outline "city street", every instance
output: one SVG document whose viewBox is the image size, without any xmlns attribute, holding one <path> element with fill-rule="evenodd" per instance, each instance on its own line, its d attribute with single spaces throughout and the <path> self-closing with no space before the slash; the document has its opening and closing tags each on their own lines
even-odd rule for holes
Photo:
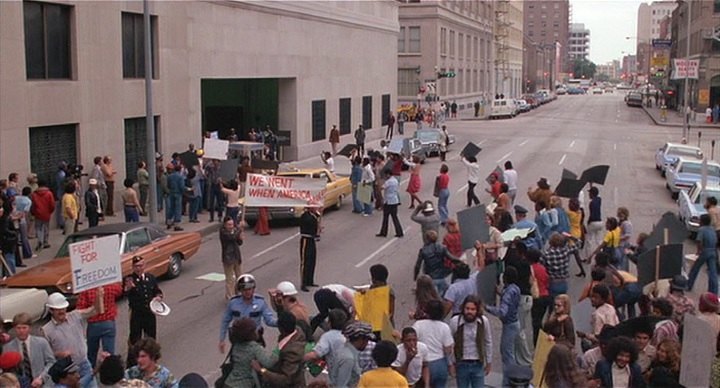
<svg viewBox="0 0 720 388">
<path fill-rule="evenodd" d="M 607 183 L 599 189 L 603 202 L 603 217 L 614 216 L 617 206 L 627 206 L 636 232 L 650 231 L 652 224 L 666 211 L 676 212 L 676 206 L 664 187 L 665 183 L 654 168 L 653 157 L 655 150 L 666 141 L 679 141 L 680 129 L 653 125 L 643 109 L 626 107 L 621 93 L 601 95 L 560 96 L 558 100 L 512 119 L 487 121 L 461 120 L 447 122 L 449 132 L 456 135 L 457 141 L 448 153 L 451 182 L 450 210 L 452 214 L 465 208 L 466 172 L 457 154 L 468 141 L 476 142 L 482 149 L 477 159 L 487 174 L 507 160 L 511 160 L 519 173 L 518 203 L 532 209 L 524 192 L 543 175 L 554 188 L 564 167 L 578 173 L 592 165 L 606 164 L 611 166 Z M 413 307 L 412 270 L 421 242 L 419 226 L 411 221 L 407 195 L 404 191 L 407 178 L 405 173 L 402 184 L 403 204 L 400 208 L 400 217 L 405 229 L 405 238 L 375 238 L 380 228 L 381 212 L 365 217 L 351 213 L 350 200 L 346 201 L 341 211 L 328 211 L 323 219 L 324 232 L 318 245 L 318 266 L 315 280 L 319 284 L 341 283 L 349 286 L 369 283 L 369 266 L 384 263 L 390 270 L 389 281 L 397 294 L 396 321 L 399 329 L 410 323 L 406 315 Z M 215 233 L 205 238 L 198 255 L 186 264 L 180 278 L 160 284 L 172 312 L 168 317 L 159 317 L 159 340 L 163 347 L 161 363 L 178 376 L 197 371 L 211 381 L 219 375 L 217 370 L 224 357 L 217 348 L 220 319 L 225 307 L 224 283 L 194 279 L 209 273 L 222 273 L 219 242 Z M 298 228 L 288 225 L 274 228 L 271 235 L 260 237 L 248 232 L 243 249 L 243 271 L 252 273 L 258 281 L 258 292 L 263 295 L 280 281 L 289 280 L 299 286 Z M 431 158 L 422 168 L 422 199 L 432 199 L 432 183 L 441 165 L 437 158 Z M 120 308 L 118 342 L 124 352 L 128 320 L 126 302 Z M 495 338 L 493 372 L 500 372 L 499 341 L 500 322 L 491 317 Z M 571 277 L 571 294 L 575 300 L 583 283 L 582 279 Z M 349 171 L 349 164 L 345 158 L 337 157 L 338 171 Z M 301 293 L 300 298 L 315 312 L 311 293 Z M 482 201 L 487 202 L 489 198 L 482 184 L 478 187 Z M 266 338 L 274 342 L 275 329 L 266 331 Z M 406 134 L 414 129 L 414 124 L 406 125 Z M 578 272 L 573 262 L 571 274 Z"/>
</svg>

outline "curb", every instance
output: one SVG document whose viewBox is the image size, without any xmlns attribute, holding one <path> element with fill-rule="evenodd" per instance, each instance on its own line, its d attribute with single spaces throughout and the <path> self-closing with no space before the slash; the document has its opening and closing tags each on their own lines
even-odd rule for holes
<svg viewBox="0 0 720 388">
<path fill-rule="evenodd" d="M 642 106 L 643 111 L 651 118 L 655 125 L 669 127 L 681 128 L 684 125 L 681 123 L 674 124 L 672 123 L 664 122 L 660 121 L 650 112 L 648 110 L 645 106 Z M 690 123 L 689 128 L 701 128 L 716 129 L 720 129 L 720 125 L 711 125 L 704 123 Z"/>
</svg>

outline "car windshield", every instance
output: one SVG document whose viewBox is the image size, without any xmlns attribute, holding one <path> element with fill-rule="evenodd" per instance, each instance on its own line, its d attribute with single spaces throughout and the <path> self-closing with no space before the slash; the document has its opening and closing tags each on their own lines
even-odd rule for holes
<svg viewBox="0 0 720 388">
<path fill-rule="evenodd" d="M 113 233 L 107 233 L 105 234 L 100 234 L 78 235 L 72 235 L 67 238 L 56 254 L 55 258 L 69 257 L 69 245 L 75 243 L 85 241 L 96 238 L 104 237 L 114 235 Z"/>
<path fill-rule="evenodd" d="M 702 163 L 684 163 L 681 167 L 679 172 L 684 173 L 698 174 L 702 174 Z M 720 166 L 708 165 L 707 168 L 707 172 L 708 176 L 715 177 L 720 177 Z"/>
<path fill-rule="evenodd" d="M 416 131 L 414 136 L 422 141 L 436 141 L 438 138 L 438 133 L 434 131 Z"/>
<path fill-rule="evenodd" d="M 671 147 L 667 152 L 668 155 L 682 156 L 701 159 L 703 155 L 701 151 L 693 148 L 679 147 Z"/>
<path fill-rule="evenodd" d="M 697 197 L 695 201 L 695 204 L 699 204 L 704 203 L 706 198 L 714 197 L 720 199 L 720 191 L 714 191 L 706 190 L 698 196 Z"/>
</svg>

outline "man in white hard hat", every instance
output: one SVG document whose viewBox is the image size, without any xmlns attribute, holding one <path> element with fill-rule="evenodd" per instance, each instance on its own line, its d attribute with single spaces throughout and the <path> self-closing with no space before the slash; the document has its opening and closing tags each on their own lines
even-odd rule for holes
<svg viewBox="0 0 720 388">
<path fill-rule="evenodd" d="M 258 342 L 264 346 L 264 341 L 263 336 L 264 330 L 262 324 L 264 320 L 265 326 L 277 327 L 277 320 L 271 309 L 263 297 L 255 293 L 256 287 L 256 282 L 254 276 L 250 274 L 243 274 L 237 279 L 236 288 L 237 295 L 230 300 L 224 313 L 221 322 L 219 341 L 219 348 L 221 353 L 225 353 L 225 339 L 228 334 L 228 329 L 234 320 L 245 318 L 249 318 L 255 321 L 258 332 Z"/>
<path fill-rule="evenodd" d="M 279 313 L 283 311 L 286 311 L 292 314 L 296 319 L 297 325 L 303 329 L 306 333 L 309 331 L 310 325 L 309 311 L 306 305 L 297 299 L 298 292 L 294 284 L 288 281 L 283 281 L 278 284 L 276 288 L 268 291 L 271 298 L 271 303 L 274 310 Z"/>
<path fill-rule="evenodd" d="M 96 298 L 93 306 L 83 309 L 77 309 L 68 313 L 69 303 L 64 295 L 57 292 L 50 295 L 46 304 L 52 319 L 41 328 L 50 345 L 57 360 L 70 356 L 77 365 L 80 375 L 80 387 L 95 387 L 92 368 L 87 356 L 87 344 L 85 334 L 87 319 L 95 315 L 104 313 L 104 291 L 102 287 L 97 289 Z"/>
</svg>

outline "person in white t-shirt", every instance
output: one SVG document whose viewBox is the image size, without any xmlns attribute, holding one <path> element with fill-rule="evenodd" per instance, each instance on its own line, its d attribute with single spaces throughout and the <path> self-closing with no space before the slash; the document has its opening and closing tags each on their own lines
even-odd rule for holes
<svg viewBox="0 0 720 388">
<path fill-rule="evenodd" d="M 507 160 L 504 165 L 505 170 L 503 172 L 504 183 L 508 185 L 508 194 L 512 200 L 513 205 L 514 203 L 517 191 L 517 187 L 518 177 L 517 171 L 513 167 L 512 161 Z"/>
<path fill-rule="evenodd" d="M 430 375 L 430 379 L 429 383 L 431 387 L 445 387 L 448 381 L 449 375 L 454 373 L 454 365 L 450 363 L 450 357 L 453 351 L 454 340 L 448 325 L 442 320 L 444 316 L 444 306 L 442 301 L 438 300 L 433 300 L 427 303 L 426 309 L 429 319 L 420 320 L 415 322 L 412 327 L 416 330 L 419 341 L 427 345 L 428 349 L 427 362 Z"/>
<path fill-rule="evenodd" d="M 402 330 L 401 344 L 397 345 L 398 353 L 396 360 L 393 362 L 392 367 L 406 378 L 410 386 L 414 386 L 422 377 L 424 383 L 426 387 L 430 387 L 430 376 L 427 359 L 429 350 L 427 346 L 423 343 L 418 341 L 417 331 L 411 327 L 407 327 Z"/>
</svg>

